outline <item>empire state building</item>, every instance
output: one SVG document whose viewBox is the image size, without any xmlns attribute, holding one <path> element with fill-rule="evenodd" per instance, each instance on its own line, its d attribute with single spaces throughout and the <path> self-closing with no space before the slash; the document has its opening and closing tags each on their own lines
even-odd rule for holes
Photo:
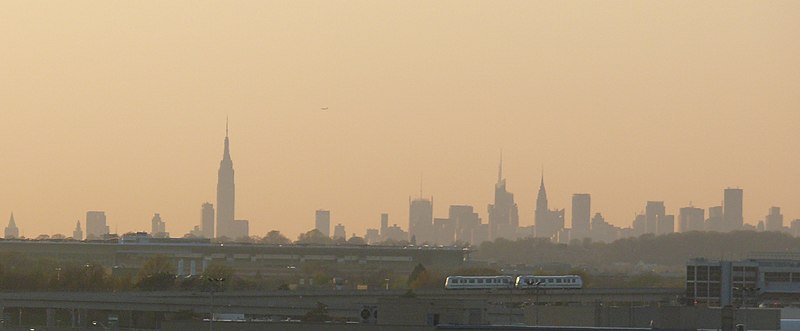
<svg viewBox="0 0 800 331">
<path fill-rule="evenodd" d="M 235 192 L 234 171 L 230 155 L 227 122 L 226 125 L 226 134 L 224 142 L 224 150 L 223 157 L 220 163 L 220 167 L 218 172 L 217 195 L 217 212 L 216 219 L 217 237 L 227 237 L 231 239 L 236 239 L 237 234 L 234 228 Z"/>
</svg>

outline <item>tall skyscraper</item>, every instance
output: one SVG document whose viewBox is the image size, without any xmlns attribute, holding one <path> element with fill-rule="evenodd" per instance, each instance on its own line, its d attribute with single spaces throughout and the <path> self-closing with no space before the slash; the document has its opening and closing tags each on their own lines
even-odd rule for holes
<svg viewBox="0 0 800 331">
<path fill-rule="evenodd" d="M 591 201 L 591 197 L 590 194 L 581 193 L 577 194 L 573 194 L 572 199 L 571 226 L 571 239 L 582 239 L 590 236 Z"/>
<path fill-rule="evenodd" d="M 473 207 L 468 205 L 450 205 L 448 217 L 454 223 L 455 229 L 455 240 L 461 243 L 470 243 L 477 246 L 481 244 L 486 238 L 479 238 L 480 242 L 475 241 L 474 232 L 480 228 L 481 224 L 481 220 L 478 214 L 474 212 Z"/>
<path fill-rule="evenodd" d="M 591 220 L 591 236 L 592 240 L 597 241 L 609 243 L 614 241 L 618 239 L 620 234 L 619 228 L 616 227 L 606 222 L 604 218 L 600 213 L 596 213 Z"/>
<path fill-rule="evenodd" d="M 519 226 L 519 221 L 518 208 L 514 200 L 514 195 L 506 190 L 506 182 L 502 175 L 502 159 L 501 157 L 498 174 L 498 180 L 495 185 L 494 204 L 488 205 L 490 239 L 504 238 L 512 240 L 516 239 L 516 233 Z"/>
<path fill-rule="evenodd" d="M 433 225 L 434 243 L 438 245 L 450 245 L 454 242 L 455 238 L 455 222 L 448 218 L 434 218 Z"/>
<path fill-rule="evenodd" d="M 237 240 L 245 238 L 249 238 L 249 220 L 243 220 L 234 220 L 230 223 L 229 230 L 229 235 L 228 237 L 234 240 Z"/>
<path fill-rule="evenodd" d="M 539 191 L 538 191 L 536 204 L 535 215 L 535 221 L 534 219 L 536 235 L 538 237 L 549 237 L 552 235 L 549 224 L 547 224 L 549 220 L 549 210 L 547 196 L 542 174 Z"/>
<path fill-rule="evenodd" d="M 73 233 L 72 238 L 76 240 L 83 240 L 83 233 L 80 222 L 78 219 L 76 226 L 76 227 L 73 231 Z"/>
<path fill-rule="evenodd" d="M 389 225 L 388 226 L 389 220 L 389 214 L 387 213 L 383 213 L 381 214 L 380 225 L 380 235 L 383 239 L 385 236 L 386 230 L 388 229 Z"/>
<path fill-rule="evenodd" d="M 86 215 L 86 240 L 93 240 L 104 239 L 105 236 L 109 234 L 109 228 L 106 223 L 106 216 L 104 211 L 88 211 Z"/>
<path fill-rule="evenodd" d="M 202 237 L 211 239 L 215 237 L 215 213 L 213 204 L 206 202 L 202 205 L 201 213 L 201 217 Z"/>
<path fill-rule="evenodd" d="M 159 213 L 155 213 L 151 221 L 151 231 L 150 236 L 157 238 L 165 238 L 169 236 L 166 232 L 165 222 L 161 218 Z"/>
<path fill-rule="evenodd" d="M 230 239 L 236 239 L 236 233 L 232 233 L 232 228 L 235 215 L 235 194 L 234 171 L 230 155 L 228 131 L 227 122 L 226 124 L 226 135 L 224 141 L 224 150 L 223 155 L 218 172 L 217 197 L 216 207 L 217 209 L 217 237 L 227 237 Z"/>
<path fill-rule="evenodd" d="M 19 232 L 19 230 L 16 225 L 13 213 L 11 213 L 10 219 L 8 225 L 5 229 L 4 238 L 7 239 L 16 239 L 20 237 Z"/>
<path fill-rule="evenodd" d="M 657 224 L 657 230 L 656 234 L 660 235 L 664 235 L 674 233 L 675 221 L 675 215 L 665 215 L 659 218 Z"/>
<path fill-rule="evenodd" d="M 535 237 L 556 239 L 554 237 L 560 230 L 564 228 L 564 209 L 558 210 L 549 210 L 546 191 L 542 175 L 536 203 L 535 218 Z"/>
<path fill-rule="evenodd" d="M 649 233 L 658 234 L 658 224 L 659 220 L 664 218 L 665 214 L 665 206 L 663 201 L 648 201 L 646 205 L 645 214 L 646 219 L 645 228 L 645 233 Z"/>
<path fill-rule="evenodd" d="M 743 225 L 743 190 L 738 188 L 728 188 L 724 190 L 723 215 L 723 223 L 726 231 L 732 231 L 741 229 Z"/>
<path fill-rule="evenodd" d="M 433 214 L 432 199 L 417 198 L 419 199 L 414 199 L 409 202 L 409 241 L 421 244 L 427 242 L 432 243 L 434 239 L 432 231 L 433 223 Z"/>
<path fill-rule="evenodd" d="M 783 224 L 784 218 L 780 211 L 780 207 L 771 207 L 768 214 L 765 219 L 765 231 L 783 231 L 784 229 Z"/>
<path fill-rule="evenodd" d="M 330 210 L 317 210 L 315 214 L 315 229 L 319 231 L 327 237 L 330 237 Z"/>
<path fill-rule="evenodd" d="M 723 222 L 723 206 L 715 206 L 709 208 L 708 219 L 706 219 L 705 226 L 706 231 L 724 232 L 725 228 Z"/>
<path fill-rule="evenodd" d="M 644 214 L 637 214 L 634 219 L 632 223 L 632 234 L 635 236 L 639 236 L 646 233 L 646 215 Z"/>
<path fill-rule="evenodd" d="M 678 230 L 679 232 L 702 231 L 704 230 L 705 211 L 706 210 L 690 206 L 688 207 L 684 207 L 679 209 L 679 219 Z"/>
</svg>

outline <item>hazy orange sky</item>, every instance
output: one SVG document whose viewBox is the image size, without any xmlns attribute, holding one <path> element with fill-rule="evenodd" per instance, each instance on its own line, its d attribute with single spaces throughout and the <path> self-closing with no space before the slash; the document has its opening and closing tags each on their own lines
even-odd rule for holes
<svg viewBox="0 0 800 331">
<path fill-rule="evenodd" d="M 664 200 L 669 214 L 690 203 L 705 208 L 720 204 L 724 187 L 742 187 L 745 195 L 745 223 L 761 221 L 770 206 L 782 206 L 786 224 L 800 215 L 800 1 L 248 1 L 0 1 L 0 140 L 3 146 L 0 167 L 0 221 L 3 227 L 12 211 L 24 236 L 72 232 L 76 220 L 84 221 L 86 210 L 106 210 L 112 232 L 149 231 L 152 214 L 161 213 L 172 236 L 181 236 L 199 223 L 202 202 L 215 202 L 216 174 L 222 154 L 226 115 L 230 117 L 231 150 L 236 174 L 237 218 L 250 220 L 251 235 L 278 229 L 291 238 L 312 228 L 315 209 L 331 209 L 332 223 L 345 223 L 348 234 L 363 235 L 365 227 L 378 227 L 380 212 L 389 212 L 391 222 L 407 228 L 409 196 L 419 196 L 420 175 L 424 176 L 423 195 L 434 197 L 434 217 L 445 217 L 450 204 L 472 204 L 486 223 L 501 149 L 510 191 L 515 193 L 522 225 L 531 225 L 542 164 L 551 206 L 569 209 L 572 193 L 592 193 L 592 212 L 602 212 L 609 222 L 627 227 L 648 200 Z"/>
</svg>

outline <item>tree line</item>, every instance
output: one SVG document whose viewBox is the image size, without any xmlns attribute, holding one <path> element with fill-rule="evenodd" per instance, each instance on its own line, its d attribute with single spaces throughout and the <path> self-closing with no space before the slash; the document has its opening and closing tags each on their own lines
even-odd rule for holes
<svg viewBox="0 0 800 331">
<path fill-rule="evenodd" d="M 681 265 L 694 258 L 734 260 L 747 258 L 752 252 L 771 252 L 796 251 L 800 250 L 800 239 L 781 232 L 734 231 L 726 233 L 714 232 L 698 232 L 676 233 L 658 236 L 648 234 L 637 237 L 621 239 L 611 243 L 593 242 L 591 240 L 575 241 L 569 244 L 558 244 L 542 238 L 526 238 L 513 241 L 501 239 L 481 244 L 471 257 L 476 260 L 491 261 L 501 264 L 536 264 L 555 262 L 577 265 L 600 266 L 618 263 L 642 263 L 660 265 Z"/>
</svg>

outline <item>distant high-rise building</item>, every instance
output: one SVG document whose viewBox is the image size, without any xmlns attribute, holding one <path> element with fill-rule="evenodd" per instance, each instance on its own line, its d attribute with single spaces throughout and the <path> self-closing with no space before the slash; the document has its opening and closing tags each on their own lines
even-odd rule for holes
<svg viewBox="0 0 800 331">
<path fill-rule="evenodd" d="M 581 239 L 590 237 L 591 200 L 590 194 L 580 193 L 578 194 L 573 194 L 572 199 L 571 224 L 571 239 Z"/>
<path fill-rule="evenodd" d="M 723 222 L 723 206 L 715 206 L 709 208 L 709 216 L 705 223 L 705 227 L 706 231 L 724 232 L 725 228 Z"/>
<path fill-rule="evenodd" d="M 230 223 L 229 235 L 230 233 L 229 239 L 237 240 L 245 238 L 249 238 L 249 220 L 235 220 Z"/>
<path fill-rule="evenodd" d="M 674 233 L 675 221 L 675 215 L 665 215 L 659 218 L 657 224 L 657 235 L 664 235 Z"/>
<path fill-rule="evenodd" d="M 560 230 L 564 228 L 564 209 L 558 210 L 550 210 L 548 204 L 547 196 L 543 178 L 543 175 L 542 175 L 536 203 L 535 218 L 535 236 L 543 238 L 558 239 L 554 237 Z"/>
<path fill-rule="evenodd" d="M 795 219 L 789 224 L 791 224 L 790 227 L 791 234 L 796 237 L 800 237 L 800 219 Z"/>
<path fill-rule="evenodd" d="M 646 205 L 645 212 L 646 221 L 645 226 L 645 233 L 649 233 L 658 234 L 658 223 L 659 219 L 663 218 L 665 214 L 665 206 L 663 201 L 648 201 Z"/>
<path fill-rule="evenodd" d="M 508 192 L 506 188 L 506 182 L 502 175 L 502 158 L 501 158 L 498 175 L 498 181 L 495 185 L 494 200 L 494 204 L 488 205 L 490 239 L 504 238 L 512 240 L 516 238 L 516 232 L 519 226 L 519 218 L 517 205 L 514 201 L 514 197 L 512 193 Z"/>
<path fill-rule="evenodd" d="M 370 228 L 368 228 L 364 237 L 364 241 L 365 240 L 367 244 L 374 244 L 380 241 L 380 234 L 378 229 Z"/>
<path fill-rule="evenodd" d="M 389 217 L 388 213 L 383 213 L 381 214 L 380 225 L 380 236 L 385 238 L 385 234 L 386 230 L 389 226 Z"/>
<path fill-rule="evenodd" d="M 76 240 L 83 240 L 83 233 L 80 222 L 78 219 L 76 226 L 76 227 L 73 231 L 73 233 L 72 238 Z"/>
<path fill-rule="evenodd" d="M 640 214 L 636 215 L 634 220 L 632 223 L 632 229 L 631 234 L 634 236 L 639 236 L 646 233 L 647 223 L 646 215 L 644 214 Z"/>
<path fill-rule="evenodd" d="M 434 240 L 434 244 L 445 245 L 450 245 L 454 242 L 455 238 L 455 222 L 448 218 L 435 218 L 433 222 Z"/>
<path fill-rule="evenodd" d="M 333 239 L 344 240 L 346 240 L 346 235 L 345 226 L 341 224 L 337 224 L 334 228 L 334 230 Z"/>
<path fill-rule="evenodd" d="M 227 237 L 234 240 L 237 233 L 231 232 L 235 217 L 235 194 L 234 171 L 230 155 L 229 142 L 227 123 L 226 124 L 226 135 L 224 141 L 224 148 L 223 155 L 218 172 L 217 197 L 216 207 L 217 209 L 217 237 Z"/>
<path fill-rule="evenodd" d="M 320 209 L 315 212 L 315 229 L 327 237 L 330 237 L 330 210 L 324 210 Z"/>
<path fill-rule="evenodd" d="M 396 223 L 391 226 L 387 226 L 385 230 L 382 230 L 381 235 L 382 240 L 384 241 L 397 242 L 408 241 L 409 236 L 407 232 L 401 229 Z"/>
<path fill-rule="evenodd" d="M 690 206 L 681 208 L 680 207 L 679 216 L 678 232 L 703 231 L 704 229 L 705 212 L 704 209 Z"/>
<path fill-rule="evenodd" d="M 409 241 L 414 242 L 415 241 L 420 244 L 433 242 L 433 235 L 432 231 L 433 221 L 433 213 L 432 200 L 421 198 L 420 198 L 409 201 Z"/>
<path fill-rule="evenodd" d="M 211 239 L 215 237 L 215 213 L 213 204 L 206 202 L 202 204 L 201 215 L 201 228 L 202 237 Z"/>
<path fill-rule="evenodd" d="M 536 237 L 543 237 L 548 238 L 554 234 L 557 230 L 554 230 L 550 224 L 550 214 L 546 192 L 542 174 L 540 186 L 537 197 L 534 222 L 535 226 Z"/>
<path fill-rule="evenodd" d="M 592 240 L 597 241 L 609 243 L 619 239 L 619 228 L 616 227 L 606 222 L 602 215 L 597 212 L 591 220 L 591 236 Z"/>
<path fill-rule="evenodd" d="M 479 244 L 489 240 L 489 224 L 480 224 L 472 230 L 472 234 L 470 240 L 468 240 L 469 243 L 473 243 L 478 246 Z"/>
<path fill-rule="evenodd" d="M 190 230 L 188 234 L 192 237 L 201 238 L 205 238 L 205 235 L 200 226 L 196 225 L 195 225 L 192 230 Z"/>
<path fill-rule="evenodd" d="M 728 188 L 724 190 L 723 215 L 723 223 L 726 231 L 740 230 L 743 224 L 743 190 L 738 188 Z"/>
<path fill-rule="evenodd" d="M 10 219 L 8 225 L 5 229 L 5 234 L 4 238 L 7 239 L 16 239 L 20 237 L 18 227 L 16 226 L 13 213 L 11 213 Z"/>
<path fill-rule="evenodd" d="M 165 222 L 161 218 L 159 213 L 155 213 L 151 221 L 151 236 L 155 238 L 165 238 L 169 237 L 165 229 Z"/>
<path fill-rule="evenodd" d="M 470 243 L 474 245 L 479 245 L 484 241 L 477 242 L 473 241 L 473 232 L 477 230 L 481 225 L 481 219 L 477 213 L 475 213 L 473 207 L 468 205 L 451 205 L 449 208 L 448 218 L 453 222 L 455 234 L 455 241 L 462 243 Z M 488 238 L 488 232 L 487 234 L 487 240 Z"/>
<path fill-rule="evenodd" d="M 765 219 L 765 231 L 783 231 L 784 229 L 783 224 L 784 218 L 780 211 L 780 207 L 771 207 L 768 214 Z"/>
<path fill-rule="evenodd" d="M 102 211 L 88 211 L 86 215 L 86 240 L 93 240 L 104 239 L 109 233 L 109 228 L 106 223 L 106 214 Z"/>
</svg>

